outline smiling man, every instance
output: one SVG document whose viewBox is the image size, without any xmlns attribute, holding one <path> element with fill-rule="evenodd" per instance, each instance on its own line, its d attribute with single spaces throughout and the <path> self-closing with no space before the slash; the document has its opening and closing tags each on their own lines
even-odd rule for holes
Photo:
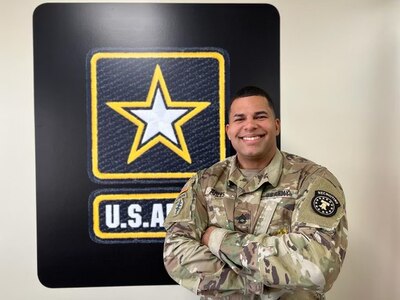
<svg viewBox="0 0 400 300">
<path fill-rule="evenodd" d="M 238 92 L 231 105 L 229 117 L 229 124 L 226 125 L 226 130 L 228 137 L 237 153 L 237 159 L 241 168 L 246 169 L 260 169 L 264 167 L 271 161 L 277 150 L 276 139 L 280 132 L 280 121 L 276 118 L 272 102 L 270 102 L 267 94 L 262 90 L 255 87 L 248 87 Z M 257 95 L 254 91 L 258 91 Z"/>
<path fill-rule="evenodd" d="M 164 251 L 164 263 L 169 274 L 178 283 L 206 299 L 325 299 L 325 292 L 331 288 L 339 273 L 347 248 L 347 225 L 344 193 L 338 181 L 327 169 L 301 157 L 277 150 L 276 138 L 280 132 L 280 122 L 275 113 L 272 101 L 264 90 L 250 86 L 239 90 L 232 100 L 226 132 L 237 154 L 206 169 L 200 171 L 186 183 L 164 223 L 167 232 Z"/>
</svg>

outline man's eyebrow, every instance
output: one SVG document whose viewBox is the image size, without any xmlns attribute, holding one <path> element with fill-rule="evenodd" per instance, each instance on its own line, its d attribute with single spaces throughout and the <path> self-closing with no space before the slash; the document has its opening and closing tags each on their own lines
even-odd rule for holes
<svg viewBox="0 0 400 300">
<path fill-rule="evenodd" d="M 267 115 L 269 115 L 269 112 L 267 111 L 258 111 L 254 113 L 254 116 Z M 246 117 L 245 116 L 245 114 L 243 113 L 236 113 L 231 117 L 236 118 Z"/>
<path fill-rule="evenodd" d="M 268 115 L 270 114 L 266 111 L 259 111 L 254 113 L 255 116 L 262 115 Z"/>
<path fill-rule="evenodd" d="M 239 117 L 243 117 L 246 116 L 242 113 L 237 113 L 233 115 L 233 118 Z"/>
</svg>

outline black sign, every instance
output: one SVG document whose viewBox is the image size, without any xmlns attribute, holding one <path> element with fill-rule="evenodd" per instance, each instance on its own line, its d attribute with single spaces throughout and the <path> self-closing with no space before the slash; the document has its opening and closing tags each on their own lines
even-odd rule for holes
<svg viewBox="0 0 400 300">
<path fill-rule="evenodd" d="M 268 91 L 274 102 L 279 116 L 280 83 L 279 62 L 279 14 L 273 6 L 265 4 L 64 4 L 42 4 L 36 10 L 33 16 L 37 203 L 37 235 L 38 275 L 41 282 L 47 287 L 71 287 L 173 284 L 164 268 L 162 250 L 165 233 L 162 224 L 182 186 L 195 172 L 229 156 L 232 152 L 224 132 L 230 94 L 245 85 L 257 85 Z"/>
</svg>

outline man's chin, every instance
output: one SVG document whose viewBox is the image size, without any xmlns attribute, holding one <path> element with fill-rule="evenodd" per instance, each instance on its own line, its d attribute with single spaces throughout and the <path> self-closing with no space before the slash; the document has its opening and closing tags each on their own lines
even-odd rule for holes
<svg viewBox="0 0 400 300">
<path fill-rule="evenodd" d="M 247 161 L 252 161 L 256 162 L 261 160 L 266 157 L 263 155 L 259 153 L 243 153 L 238 157 L 240 158 Z"/>
</svg>

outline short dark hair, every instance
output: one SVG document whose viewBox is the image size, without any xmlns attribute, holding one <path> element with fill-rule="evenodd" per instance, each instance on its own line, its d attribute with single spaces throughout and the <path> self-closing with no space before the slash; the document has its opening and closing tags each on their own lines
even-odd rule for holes
<svg viewBox="0 0 400 300">
<path fill-rule="evenodd" d="M 264 90 L 263 89 L 256 86 L 245 86 L 238 90 L 233 96 L 231 100 L 231 106 L 235 99 L 253 96 L 259 96 L 263 97 L 267 99 L 268 103 L 274 114 L 276 117 L 276 113 L 273 101 L 272 100 L 268 93 Z"/>
</svg>

